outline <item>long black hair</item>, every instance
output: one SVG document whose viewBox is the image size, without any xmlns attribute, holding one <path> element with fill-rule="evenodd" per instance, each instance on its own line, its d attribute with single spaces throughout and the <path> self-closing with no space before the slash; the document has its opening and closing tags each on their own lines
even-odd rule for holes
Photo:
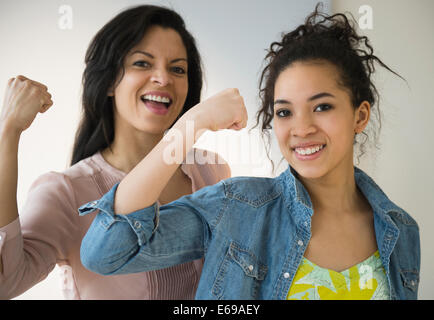
<svg viewBox="0 0 434 320">
<path fill-rule="evenodd" d="M 114 87 L 119 72 L 124 73 L 123 61 L 126 55 L 134 46 L 140 42 L 149 28 L 156 25 L 166 28 L 171 28 L 178 32 L 187 51 L 188 69 L 188 84 L 189 88 L 184 106 L 178 118 L 182 116 L 189 109 L 200 102 L 202 83 L 202 67 L 200 55 L 193 37 L 186 28 L 183 20 L 180 15 L 170 9 L 158 6 L 148 5 L 143 5 L 130 8 L 120 13 L 107 23 L 95 36 L 88 47 L 85 57 L 85 68 L 82 79 L 83 88 L 82 99 L 82 117 L 75 138 L 72 155 L 71 165 L 100 151 L 110 146 L 114 138 L 114 114 L 112 97 L 108 96 L 109 88 Z"/>
<path fill-rule="evenodd" d="M 401 78 L 397 73 L 392 70 L 373 54 L 373 49 L 367 37 L 358 34 L 354 25 L 354 18 L 350 20 L 342 12 L 330 16 L 320 12 L 321 3 L 318 3 L 314 11 L 306 18 L 305 23 L 299 26 L 294 30 L 283 35 L 280 42 L 272 42 L 264 60 L 268 63 L 261 74 L 259 88 L 262 105 L 256 116 L 256 127 L 261 124 L 262 137 L 268 136 L 268 152 L 270 147 L 270 135 L 269 131 L 272 127 L 274 100 L 274 87 L 279 74 L 293 63 L 299 61 L 313 61 L 317 60 L 326 61 L 334 65 L 339 73 L 339 84 L 350 92 L 352 106 L 356 108 L 364 101 L 369 101 L 373 110 L 373 139 L 375 143 L 381 128 L 381 114 L 378 106 L 379 94 L 372 80 L 372 75 L 375 71 L 375 62 Z M 365 138 L 362 142 L 354 141 L 355 144 L 360 143 L 360 152 L 359 157 L 365 153 L 365 144 L 370 136 L 365 132 L 361 132 Z"/>
</svg>

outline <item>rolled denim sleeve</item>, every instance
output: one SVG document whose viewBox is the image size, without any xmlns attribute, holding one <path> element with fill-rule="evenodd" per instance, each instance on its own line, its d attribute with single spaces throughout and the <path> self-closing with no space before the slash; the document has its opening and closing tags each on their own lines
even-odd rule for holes
<svg viewBox="0 0 434 320">
<path fill-rule="evenodd" d="M 211 195 L 219 193 L 214 186 L 206 187 L 193 194 L 181 198 L 171 203 L 160 207 L 157 203 L 146 208 L 124 215 L 116 215 L 113 210 L 114 198 L 118 183 L 111 190 L 100 199 L 86 204 L 78 209 L 81 216 L 99 210 L 82 242 L 80 252 L 82 264 L 89 270 L 103 275 L 133 273 L 161 269 L 201 258 L 204 254 L 204 244 L 210 236 L 208 224 L 206 220 L 207 211 L 218 212 L 218 201 Z"/>
</svg>

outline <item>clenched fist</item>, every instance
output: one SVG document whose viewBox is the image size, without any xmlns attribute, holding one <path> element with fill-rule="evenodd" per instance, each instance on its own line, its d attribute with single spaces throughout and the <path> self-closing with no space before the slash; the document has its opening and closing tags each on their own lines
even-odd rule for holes
<svg viewBox="0 0 434 320">
<path fill-rule="evenodd" d="M 248 117 L 246 108 L 242 97 L 237 89 L 226 89 L 203 101 L 190 110 L 194 120 L 198 125 L 198 127 L 214 131 L 225 129 L 230 129 L 239 130 L 246 127 Z"/>
<path fill-rule="evenodd" d="M 31 80 L 23 76 L 20 75 L 9 80 L 7 86 L 0 117 L 0 124 L 6 126 L 8 129 L 15 130 L 20 133 L 28 128 L 35 118 L 38 112 L 42 113 L 52 106 L 53 102 L 46 86 L 36 81 Z"/>
</svg>

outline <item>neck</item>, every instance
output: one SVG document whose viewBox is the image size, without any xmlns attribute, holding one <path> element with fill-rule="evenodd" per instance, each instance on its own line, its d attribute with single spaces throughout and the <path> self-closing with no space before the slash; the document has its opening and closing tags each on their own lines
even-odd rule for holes
<svg viewBox="0 0 434 320">
<path fill-rule="evenodd" d="M 105 149 L 101 153 L 105 160 L 114 167 L 126 173 L 130 172 L 155 146 L 162 138 L 164 134 L 153 134 L 141 132 L 134 130 L 124 131 L 121 133 L 119 129 L 117 133 L 115 130 L 115 137 L 113 142 L 110 147 Z"/>
<path fill-rule="evenodd" d="M 335 215 L 339 215 L 354 212 L 359 208 L 360 208 L 362 196 L 356 185 L 354 175 L 354 167 L 352 165 L 345 168 L 337 169 L 323 177 L 315 179 L 300 178 L 303 184 L 306 188 L 310 196 L 315 212 L 326 212 Z"/>
</svg>

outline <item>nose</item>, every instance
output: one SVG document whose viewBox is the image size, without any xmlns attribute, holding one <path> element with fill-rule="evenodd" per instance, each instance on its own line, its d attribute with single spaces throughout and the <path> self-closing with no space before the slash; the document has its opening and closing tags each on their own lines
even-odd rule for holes
<svg viewBox="0 0 434 320">
<path fill-rule="evenodd" d="M 171 83 L 171 79 L 170 75 L 166 69 L 161 67 L 158 67 L 153 70 L 151 77 L 151 81 L 156 84 L 163 87 L 166 86 Z"/>
<path fill-rule="evenodd" d="M 302 137 L 306 137 L 316 132 L 317 129 L 314 123 L 311 115 L 304 114 L 296 117 L 295 117 L 292 128 L 291 133 L 293 136 Z"/>
</svg>

